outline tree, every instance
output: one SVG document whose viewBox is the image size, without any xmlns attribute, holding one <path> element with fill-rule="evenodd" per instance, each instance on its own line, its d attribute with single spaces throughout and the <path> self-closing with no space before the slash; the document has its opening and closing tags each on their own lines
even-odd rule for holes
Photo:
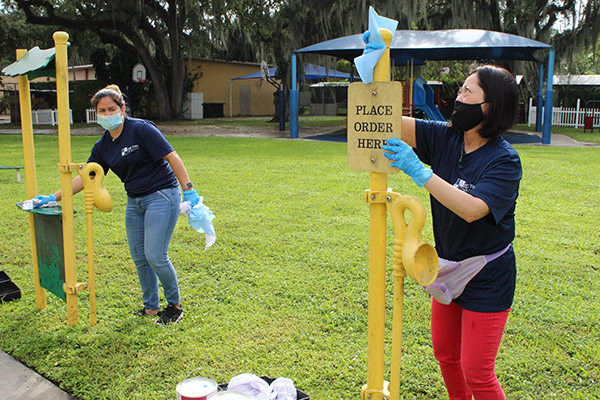
<svg viewBox="0 0 600 400">
<path fill-rule="evenodd" d="M 395 19 L 399 22 L 398 29 L 410 29 L 429 30 L 463 28 L 484 29 L 514 34 L 551 44 L 555 47 L 558 68 L 566 68 L 577 53 L 585 49 L 592 52 L 592 64 L 597 64 L 595 51 L 600 32 L 600 0 L 579 1 L 575 0 L 459 0 L 429 0 L 407 1 L 382 0 L 370 2 L 380 15 Z M 284 40 L 279 40 L 279 44 L 289 55 L 295 49 L 337 37 L 360 33 L 366 29 L 368 4 L 363 0 L 288 0 L 276 15 Z M 529 81 L 529 93 L 537 91 L 537 63 L 501 62 L 515 74 L 523 74 Z M 461 69 L 468 72 L 468 64 Z"/>
<path fill-rule="evenodd" d="M 16 49 L 29 49 L 35 46 L 42 48 L 53 47 L 52 34 L 54 31 L 52 27 L 47 27 L 33 26 L 26 23 L 23 13 L 13 9 L 3 7 L 0 11 L 0 67 L 4 67 L 14 62 L 16 55 Z"/>
<path fill-rule="evenodd" d="M 117 2 L 104 0 L 92 1 L 76 0 L 72 1 L 50 0 L 12 0 L 24 13 L 28 23 L 39 25 L 50 25 L 63 28 L 74 35 L 87 31 L 92 32 L 99 37 L 102 42 L 113 45 L 127 54 L 136 56 L 145 66 L 153 85 L 159 119 L 164 120 L 182 117 L 183 92 L 186 74 L 184 64 L 182 41 L 186 27 L 186 2 L 178 0 L 122 0 Z"/>
</svg>

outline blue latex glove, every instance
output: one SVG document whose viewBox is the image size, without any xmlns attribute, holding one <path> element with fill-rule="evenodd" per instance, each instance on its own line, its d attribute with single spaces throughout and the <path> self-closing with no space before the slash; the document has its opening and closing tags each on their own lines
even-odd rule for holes
<svg viewBox="0 0 600 400">
<path fill-rule="evenodd" d="M 36 196 L 33 200 L 34 206 L 34 208 L 38 208 L 50 202 L 56 202 L 57 198 L 52 194 L 45 196 L 44 195 L 40 195 Z"/>
<path fill-rule="evenodd" d="M 371 37 L 371 32 L 366 30 L 363 34 L 362 39 L 363 41 L 366 45 L 364 52 L 365 53 L 369 53 L 374 50 L 383 49 L 386 47 L 384 43 L 369 41 L 370 35 Z"/>
<path fill-rule="evenodd" d="M 199 202 L 200 198 L 200 197 L 195 189 L 191 189 L 193 190 L 189 190 L 183 191 L 183 201 L 189 201 L 192 208 L 193 207 Z"/>
<path fill-rule="evenodd" d="M 424 186 L 429 180 L 432 177 L 433 173 L 431 169 L 424 166 L 419 159 L 410 146 L 401 140 L 396 138 L 387 139 L 387 144 L 382 146 L 382 149 L 391 153 L 384 153 L 387 158 L 394 161 L 390 165 L 390 166 L 399 168 L 413 179 L 414 182 L 420 187 Z"/>
</svg>

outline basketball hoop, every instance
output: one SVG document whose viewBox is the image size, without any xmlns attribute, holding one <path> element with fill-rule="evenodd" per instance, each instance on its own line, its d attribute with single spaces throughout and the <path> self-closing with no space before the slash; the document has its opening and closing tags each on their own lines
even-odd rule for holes
<svg viewBox="0 0 600 400">
<path fill-rule="evenodd" d="M 277 88 L 279 88 L 279 84 L 277 84 L 277 82 L 274 78 L 270 77 L 269 71 L 269 67 L 265 61 L 263 61 L 262 60 L 260 69 L 261 71 L 261 76 L 263 80 L 269 83 L 273 86 Z"/>
<path fill-rule="evenodd" d="M 261 65 L 261 73 L 262 79 L 268 82 L 269 80 L 269 68 L 266 62 L 262 60 Z"/>
<path fill-rule="evenodd" d="M 143 64 L 139 63 L 137 63 L 132 69 L 132 81 L 137 83 L 146 80 L 146 69 Z"/>
</svg>

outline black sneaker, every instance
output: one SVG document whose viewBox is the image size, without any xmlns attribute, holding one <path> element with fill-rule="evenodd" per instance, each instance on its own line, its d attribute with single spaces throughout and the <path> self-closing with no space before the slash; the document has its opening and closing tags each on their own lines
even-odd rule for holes
<svg viewBox="0 0 600 400">
<path fill-rule="evenodd" d="M 159 312 L 155 315 L 147 313 L 145 307 L 144 307 L 136 313 L 135 314 L 142 316 L 146 316 L 159 317 L 162 315 L 162 311 L 157 311 Z"/>
<path fill-rule="evenodd" d="M 169 304 L 161 313 L 160 317 L 156 321 L 157 324 L 162 325 L 166 325 L 179 322 L 183 317 L 183 310 L 177 309 L 173 304 Z"/>
</svg>

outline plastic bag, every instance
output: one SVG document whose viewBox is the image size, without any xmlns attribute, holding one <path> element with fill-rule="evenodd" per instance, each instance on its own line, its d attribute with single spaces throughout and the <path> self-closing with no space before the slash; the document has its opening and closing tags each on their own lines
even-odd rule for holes
<svg viewBox="0 0 600 400">
<path fill-rule="evenodd" d="M 292 380 L 288 378 L 281 377 L 274 380 L 270 385 L 270 395 L 269 400 L 297 400 L 297 391 Z"/>
<path fill-rule="evenodd" d="M 227 390 L 232 390 L 245 393 L 257 400 L 269 400 L 270 388 L 268 383 L 261 378 L 253 374 L 245 373 L 236 376 L 232 378 L 227 387 Z"/>
<path fill-rule="evenodd" d="M 189 201 L 182 202 L 180 205 L 180 212 L 186 216 L 188 216 L 188 222 L 191 227 L 200 233 L 205 233 L 205 237 L 206 241 L 205 250 L 212 246 L 216 241 L 216 235 L 212 221 L 215 217 L 209 208 L 203 204 L 203 197 L 200 197 L 199 203 L 192 207 Z"/>
</svg>

